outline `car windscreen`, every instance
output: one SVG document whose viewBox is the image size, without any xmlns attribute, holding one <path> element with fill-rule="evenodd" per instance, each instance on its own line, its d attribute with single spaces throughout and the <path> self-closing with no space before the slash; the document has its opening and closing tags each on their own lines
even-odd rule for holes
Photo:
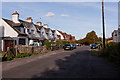
<svg viewBox="0 0 120 80">
<path fill-rule="evenodd" d="M 65 46 L 70 46 L 70 44 L 66 44 Z"/>
</svg>

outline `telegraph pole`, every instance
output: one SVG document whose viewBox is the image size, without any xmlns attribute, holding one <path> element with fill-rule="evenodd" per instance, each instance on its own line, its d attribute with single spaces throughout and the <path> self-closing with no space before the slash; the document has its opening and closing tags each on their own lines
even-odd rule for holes
<svg viewBox="0 0 120 80">
<path fill-rule="evenodd" d="M 103 48 L 105 48 L 105 32 L 104 19 L 104 0 L 102 0 L 102 17 L 103 29 Z"/>
</svg>

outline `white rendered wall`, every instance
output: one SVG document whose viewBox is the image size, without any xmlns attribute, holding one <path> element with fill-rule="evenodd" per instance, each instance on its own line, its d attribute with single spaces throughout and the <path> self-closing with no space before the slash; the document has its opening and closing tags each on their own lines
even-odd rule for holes
<svg viewBox="0 0 120 80">
<path fill-rule="evenodd" d="M 62 40 L 63 39 L 64 39 L 63 35 L 56 30 L 57 35 L 60 35 Z"/>
<path fill-rule="evenodd" d="M 0 19 L 0 23 L 3 23 L 1 24 L 0 25 L 4 26 L 4 37 L 17 37 L 18 35 L 18 33 L 10 26 L 2 19 Z"/>
</svg>

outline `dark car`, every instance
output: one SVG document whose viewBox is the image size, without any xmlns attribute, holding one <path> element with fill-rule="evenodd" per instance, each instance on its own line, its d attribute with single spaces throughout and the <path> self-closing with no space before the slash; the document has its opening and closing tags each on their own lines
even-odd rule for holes
<svg viewBox="0 0 120 80">
<path fill-rule="evenodd" d="M 72 44 L 74 49 L 76 49 L 76 44 Z"/>
<path fill-rule="evenodd" d="M 64 46 L 64 50 L 73 50 L 73 45 L 71 44 L 67 44 Z"/>
<path fill-rule="evenodd" d="M 96 49 L 97 47 L 97 45 L 95 44 L 91 44 L 91 49 Z"/>
</svg>

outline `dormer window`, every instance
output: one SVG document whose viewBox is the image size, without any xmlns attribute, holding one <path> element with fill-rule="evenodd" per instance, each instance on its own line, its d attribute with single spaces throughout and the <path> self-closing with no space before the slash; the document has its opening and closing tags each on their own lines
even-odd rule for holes
<svg viewBox="0 0 120 80">
<path fill-rule="evenodd" d="M 34 34 L 34 30 L 31 30 L 31 34 Z"/>
<path fill-rule="evenodd" d="M 20 27 L 20 32 L 24 33 L 24 28 L 22 27 Z"/>
<path fill-rule="evenodd" d="M 42 36 L 44 33 L 45 32 L 42 32 Z"/>
</svg>

